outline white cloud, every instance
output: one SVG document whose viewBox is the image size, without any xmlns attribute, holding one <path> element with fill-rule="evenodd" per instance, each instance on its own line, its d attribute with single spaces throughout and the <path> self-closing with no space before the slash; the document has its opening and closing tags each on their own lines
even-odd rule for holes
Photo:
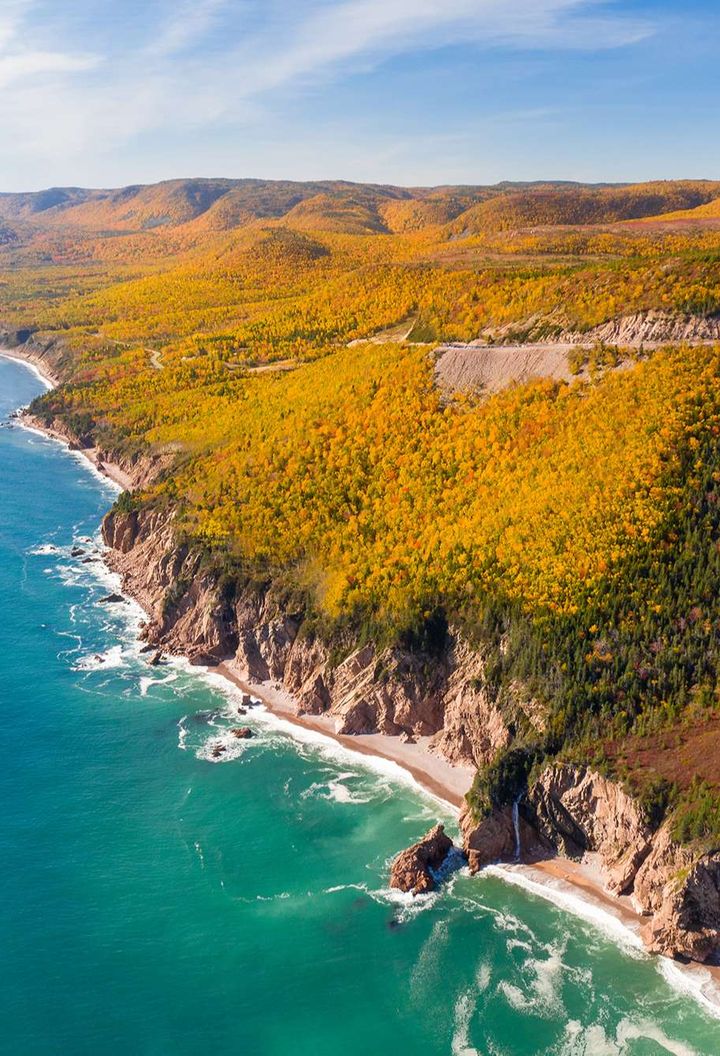
<svg viewBox="0 0 720 1056">
<path fill-rule="evenodd" d="M 0 57 L 0 89 L 19 79 L 46 74 L 74 73 L 91 69 L 97 66 L 99 60 L 94 56 L 71 55 L 57 52 L 35 51 L 25 51 Z"/>
<path fill-rule="evenodd" d="M 23 32 L 26 20 L 31 13 L 33 5 L 31 0 L 6 0 L 0 16 L 0 88 L 5 88 L 17 80 L 49 74 L 69 74 L 92 69 L 99 61 L 95 55 L 38 48 L 33 44 L 28 45 L 28 39 L 32 39 L 32 33 Z"/>
<path fill-rule="evenodd" d="M 176 4 L 167 23 L 160 28 L 157 38 L 147 48 L 148 53 L 160 56 L 169 56 L 182 52 L 198 42 L 213 26 L 227 7 L 227 0 L 185 0 Z"/>
</svg>

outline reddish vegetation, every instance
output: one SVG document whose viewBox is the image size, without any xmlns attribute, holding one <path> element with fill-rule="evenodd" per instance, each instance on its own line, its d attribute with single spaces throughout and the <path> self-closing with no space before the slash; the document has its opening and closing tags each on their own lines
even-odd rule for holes
<svg viewBox="0 0 720 1056">
<path fill-rule="evenodd" d="M 682 790 L 688 788 L 693 778 L 699 778 L 714 788 L 720 788 L 720 717 L 709 721 L 675 729 L 659 734 L 629 738 L 621 742 L 611 742 L 607 747 L 608 758 L 624 762 L 633 774 L 644 775 L 658 774 L 667 780 L 674 783 Z"/>
</svg>

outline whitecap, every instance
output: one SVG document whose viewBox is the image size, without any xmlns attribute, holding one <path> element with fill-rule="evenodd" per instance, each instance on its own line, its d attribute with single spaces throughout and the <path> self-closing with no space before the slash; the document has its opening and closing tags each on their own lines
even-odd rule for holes
<svg viewBox="0 0 720 1056">
<path fill-rule="evenodd" d="M 559 908 L 586 921 L 605 934 L 630 954 L 637 957 L 646 956 L 645 949 L 637 929 L 631 927 L 608 910 L 603 908 L 579 894 L 563 882 L 550 879 L 540 881 L 527 874 L 522 866 L 509 866 L 493 865 L 486 867 L 481 875 L 490 875 L 515 885 L 554 904 Z"/>
<path fill-rule="evenodd" d="M 188 716 L 183 716 L 177 724 L 179 732 L 178 741 L 178 748 L 183 751 L 186 750 L 186 743 L 188 732 L 188 730 L 185 724 L 187 720 Z"/>
<path fill-rule="evenodd" d="M 585 1027 L 577 1020 L 570 1020 L 565 1026 L 565 1034 L 561 1042 L 562 1047 L 557 1051 L 559 1056 L 623 1056 L 616 1043 L 608 1038 L 602 1026 L 595 1024 Z"/>
<path fill-rule="evenodd" d="M 636 1021 L 625 1019 L 618 1025 L 616 1037 L 620 1052 L 626 1051 L 627 1042 L 637 1040 L 650 1040 L 661 1046 L 663 1050 L 672 1056 L 700 1056 L 697 1050 L 682 1042 L 677 1041 L 671 1038 L 655 1024 L 649 1021 Z"/>
<path fill-rule="evenodd" d="M 471 1045 L 469 1033 L 471 1020 L 475 1010 L 474 994 L 469 990 L 460 994 L 455 1002 L 453 1034 L 451 1042 L 451 1050 L 452 1056 L 481 1056 L 479 1050 Z"/>
<path fill-rule="evenodd" d="M 442 806 L 446 822 L 456 822 L 459 808 L 424 788 L 410 771 L 394 761 L 385 759 L 381 756 L 358 754 L 354 749 L 345 747 L 329 735 L 294 723 L 270 711 L 262 702 L 258 701 L 258 706 L 253 712 L 253 717 L 277 731 L 287 735 L 297 742 L 311 747 L 327 758 L 345 765 L 349 762 L 371 772 L 381 774 L 396 784 L 410 785 L 420 796 Z M 200 674 L 207 683 L 237 704 L 243 694 L 223 676 L 207 668 L 191 667 L 193 673 Z M 183 658 L 177 658 L 178 663 L 183 663 Z M 437 809 L 433 816 L 437 818 Z"/>
<path fill-rule="evenodd" d="M 43 556 L 61 553 L 63 552 L 59 547 L 52 543 L 44 543 L 28 550 L 27 553 L 32 556 Z"/>
<path fill-rule="evenodd" d="M 393 907 L 396 912 L 396 918 L 399 923 L 405 923 L 432 907 L 437 901 L 439 896 L 437 891 L 415 895 L 411 892 L 404 892 L 397 889 L 386 887 L 388 888 L 372 889 L 368 890 L 368 894 L 379 903 Z"/>
<path fill-rule="evenodd" d="M 679 966 L 669 958 L 661 957 L 658 961 L 658 969 L 669 984 L 677 991 L 692 998 L 714 1017 L 720 1019 L 720 987 L 707 970 L 698 966 Z"/>
<path fill-rule="evenodd" d="M 564 1011 L 561 993 L 563 970 L 563 955 L 565 951 L 565 943 L 546 947 L 547 958 L 534 957 L 528 958 L 520 969 L 524 985 L 521 987 L 505 980 L 500 983 L 499 990 L 514 1009 L 521 1012 L 528 1012 L 548 1018 L 562 1015 Z"/>
<path fill-rule="evenodd" d="M 245 739 L 235 737 L 229 730 L 224 730 L 218 735 L 214 735 L 206 740 L 197 750 L 195 754 L 198 759 L 214 763 L 222 763 L 237 760 L 243 755 L 247 748 L 249 742 Z"/>
<path fill-rule="evenodd" d="M 441 959 L 449 940 L 449 925 L 446 918 L 435 921 L 428 937 L 420 950 L 416 961 L 413 967 L 410 979 L 410 993 L 415 1004 L 419 1006 L 426 1004 L 428 997 L 436 992 L 441 983 Z"/>
<path fill-rule="evenodd" d="M 317 798 L 344 804 L 354 804 L 359 805 L 368 803 L 377 797 L 372 793 L 362 794 L 352 790 L 340 779 L 343 777 L 348 778 L 358 776 L 350 774 L 344 774 L 335 779 L 331 779 L 326 782 L 315 782 L 300 794 L 302 799 Z"/>
<path fill-rule="evenodd" d="M 115 669 L 123 665 L 124 661 L 122 646 L 116 645 L 104 652 L 88 655 L 79 659 L 73 666 L 73 670 L 84 671 L 92 671 L 110 669 Z"/>
<path fill-rule="evenodd" d="M 139 682 L 140 696 L 143 697 L 147 696 L 148 690 L 153 686 L 160 685 L 165 685 L 176 681 L 178 674 L 170 672 L 165 678 L 154 678 L 147 676 L 141 676 Z"/>
</svg>

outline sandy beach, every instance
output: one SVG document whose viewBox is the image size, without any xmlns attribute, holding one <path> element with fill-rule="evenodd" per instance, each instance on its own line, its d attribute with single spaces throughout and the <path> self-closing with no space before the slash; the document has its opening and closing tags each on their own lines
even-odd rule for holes
<svg viewBox="0 0 720 1056">
<path fill-rule="evenodd" d="M 465 795 L 471 785 L 475 771 L 471 766 L 454 766 L 441 757 L 430 752 L 428 748 L 431 737 L 419 737 L 412 743 L 406 743 L 398 737 L 390 737 L 383 734 L 345 735 L 336 732 L 334 717 L 324 715 L 299 715 L 293 698 L 286 690 L 274 683 L 256 683 L 248 680 L 245 673 L 230 659 L 214 669 L 243 691 L 261 700 L 269 711 L 295 725 L 330 737 L 346 748 L 364 755 L 375 756 L 395 763 L 408 771 L 419 784 L 434 796 L 458 810 L 462 807 Z"/>
</svg>

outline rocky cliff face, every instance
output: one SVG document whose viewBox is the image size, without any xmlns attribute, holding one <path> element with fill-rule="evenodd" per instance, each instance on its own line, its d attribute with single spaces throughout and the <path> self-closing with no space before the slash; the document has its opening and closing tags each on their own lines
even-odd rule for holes
<svg viewBox="0 0 720 1056">
<path fill-rule="evenodd" d="M 399 648 L 380 650 L 368 643 L 335 663 L 331 646 L 313 633 L 302 612 L 289 612 L 287 602 L 271 585 L 250 585 L 229 594 L 195 549 L 178 539 L 172 511 L 143 508 L 129 511 L 113 510 L 103 522 L 103 536 L 111 550 L 110 563 L 122 575 L 126 589 L 138 598 L 152 617 L 144 633 L 152 641 L 202 664 L 233 657 L 250 682 L 282 682 L 297 702 L 299 712 L 332 714 L 338 732 L 356 734 L 379 731 L 389 735 L 432 736 L 431 747 L 451 761 L 482 766 L 512 741 L 517 721 L 542 730 L 544 710 L 517 685 L 502 704 L 492 697 L 484 679 L 484 658 L 449 628 L 445 646 L 435 655 Z M 599 859 L 607 887 L 613 893 L 630 895 L 646 918 L 645 938 L 651 950 L 704 961 L 720 948 L 720 854 L 701 854 L 674 843 L 667 825 L 655 832 L 638 804 L 616 783 L 588 769 L 550 765 L 528 791 L 515 817 L 511 807 L 499 809 L 478 824 L 467 809 L 461 819 L 465 854 L 473 871 L 494 860 L 514 861 L 519 840 L 523 859 L 558 854 L 580 859 L 588 851 Z"/>
<path fill-rule="evenodd" d="M 535 702 L 518 693 L 502 707 L 490 697 L 483 680 L 483 658 L 450 629 L 444 646 L 434 655 L 398 647 L 379 650 L 372 643 L 353 650 L 339 662 L 333 660 L 332 643 L 325 642 L 311 630 L 302 612 L 288 612 L 286 600 L 270 585 L 249 585 L 233 596 L 224 595 L 215 575 L 205 570 L 201 556 L 189 546 L 177 542 L 172 512 L 143 509 L 110 513 L 104 521 L 103 536 L 111 550 L 110 563 L 122 576 L 126 587 L 153 616 L 145 633 L 152 641 L 202 664 L 232 657 L 250 682 L 281 681 L 297 701 L 299 712 L 332 714 L 338 733 L 353 734 L 380 732 L 391 735 L 432 736 L 432 749 L 454 763 L 483 765 L 511 740 L 513 725 L 520 712 L 530 724 L 543 721 Z"/>
<path fill-rule="evenodd" d="M 577 860 L 591 852 L 600 863 L 603 879 L 609 893 L 630 895 L 638 911 L 647 919 L 642 935 L 650 950 L 679 958 L 707 961 L 720 950 L 720 853 L 707 853 L 680 845 L 672 839 L 669 821 L 655 832 L 638 803 L 625 793 L 620 785 L 587 768 L 555 765 L 547 767 L 525 796 L 518 818 L 523 858 L 557 853 Z M 461 820 L 465 850 L 473 871 L 493 860 L 511 860 L 515 849 L 515 831 L 510 808 L 505 808 L 476 823 L 467 809 Z"/>
<path fill-rule="evenodd" d="M 26 360 L 34 364 L 47 376 L 57 383 L 71 369 L 73 357 L 61 339 L 49 335 L 43 336 L 30 329 L 0 329 L 0 348 L 14 350 Z"/>
</svg>

